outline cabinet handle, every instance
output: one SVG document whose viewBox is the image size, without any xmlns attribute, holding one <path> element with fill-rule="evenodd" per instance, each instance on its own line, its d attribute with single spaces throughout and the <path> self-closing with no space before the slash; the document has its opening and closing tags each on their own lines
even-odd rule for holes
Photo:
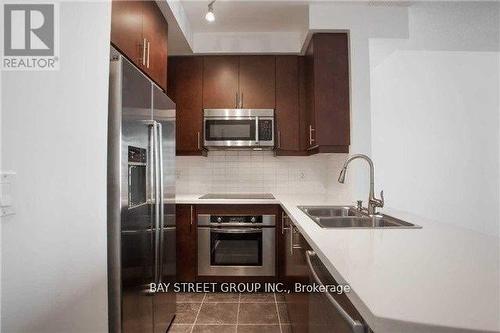
<svg viewBox="0 0 500 333">
<path fill-rule="evenodd" d="M 243 92 L 241 92 L 240 104 L 239 107 L 240 109 L 243 108 Z"/>
<path fill-rule="evenodd" d="M 281 149 L 281 133 L 278 129 L 278 149 Z"/>
<path fill-rule="evenodd" d="M 282 214 L 282 221 L 281 219 L 282 227 L 282 235 L 284 235 L 286 230 L 291 230 L 291 227 L 285 227 L 285 220 L 289 219 L 288 218 L 288 217 L 283 211 Z"/>
<path fill-rule="evenodd" d="M 238 108 L 239 108 L 239 95 L 237 91 L 235 94 L 235 107 Z"/>
<path fill-rule="evenodd" d="M 147 41 L 144 37 L 143 41 L 142 50 L 142 65 L 145 66 L 146 64 L 146 45 Z"/>
<path fill-rule="evenodd" d="M 201 135 L 199 131 L 197 133 L 197 140 L 198 150 L 201 150 Z"/>
<path fill-rule="evenodd" d="M 311 147 L 315 141 L 315 139 L 313 137 L 313 132 L 316 130 L 311 126 L 313 125 L 309 125 L 309 143 Z"/>
<path fill-rule="evenodd" d="M 296 244 L 294 244 L 294 234 L 297 234 L 298 232 L 298 230 L 293 226 L 291 226 L 290 247 L 290 252 L 292 256 L 294 252 L 293 250 L 296 249 L 302 249 L 302 247 L 300 245 Z"/>
<path fill-rule="evenodd" d="M 150 66 L 150 43 L 148 40 L 147 45 L 147 54 L 146 67 L 149 68 Z"/>
</svg>

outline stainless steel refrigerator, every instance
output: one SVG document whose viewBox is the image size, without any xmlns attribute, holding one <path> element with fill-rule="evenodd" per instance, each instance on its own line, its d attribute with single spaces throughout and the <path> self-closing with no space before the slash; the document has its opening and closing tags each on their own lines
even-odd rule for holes
<svg viewBox="0 0 500 333">
<path fill-rule="evenodd" d="M 174 282 L 175 276 L 175 105 L 161 90 L 126 59 L 113 49 L 111 53 L 110 68 L 108 138 L 108 244 L 109 332 L 138 333 L 164 333 L 171 323 L 175 315 L 175 295 L 171 293 L 158 293 L 150 292 L 150 283 L 165 283 Z"/>
</svg>

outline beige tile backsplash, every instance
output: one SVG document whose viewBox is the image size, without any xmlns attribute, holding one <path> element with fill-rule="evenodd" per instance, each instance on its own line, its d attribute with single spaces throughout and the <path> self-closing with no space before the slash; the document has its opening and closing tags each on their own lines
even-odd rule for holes
<svg viewBox="0 0 500 333">
<path fill-rule="evenodd" d="M 324 154 L 305 157 L 275 157 L 273 152 L 259 151 L 210 151 L 207 157 L 197 157 L 183 156 L 177 157 L 176 178 L 177 193 L 187 194 L 191 193 L 230 192 L 267 192 L 297 194 L 305 193 L 318 194 L 333 194 L 350 199 L 348 186 L 339 184 L 336 180 L 341 167 L 347 155 L 343 154 Z"/>
</svg>

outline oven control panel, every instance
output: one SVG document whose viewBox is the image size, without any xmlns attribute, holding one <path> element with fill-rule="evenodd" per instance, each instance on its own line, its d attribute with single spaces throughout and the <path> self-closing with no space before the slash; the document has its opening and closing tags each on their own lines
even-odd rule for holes
<svg viewBox="0 0 500 333">
<path fill-rule="evenodd" d="M 241 223 L 249 224 L 247 223 L 258 224 L 262 224 L 263 218 L 263 216 L 250 216 L 252 215 L 244 216 L 232 216 L 224 215 L 216 216 L 218 215 L 213 215 L 211 216 L 210 217 L 210 223 L 217 223 L 221 224 L 228 223 L 234 224 Z"/>
</svg>

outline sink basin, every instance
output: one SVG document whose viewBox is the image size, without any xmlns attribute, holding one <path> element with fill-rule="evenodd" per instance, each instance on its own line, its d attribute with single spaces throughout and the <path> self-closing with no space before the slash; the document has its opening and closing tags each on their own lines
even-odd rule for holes
<svg viewBox="0 0 500 333">
<path fill-rule="evenodd" d="M 299 206 L 298 208 L 300 209 L 322 228 L 404 228 L 420 228 L 422 227 L 384 214 L 379 214 L 372 216 L 370 216 L 362 212 L 351 206 Z"/>
<path fill-rule="evenodd" d="M 329 206 L 327 207 L 298 207 L 304 212 L 311 217 L 340 217 L 359 216 L 360 214 L 354 207 L 346 206 Z"/>
</svg>

